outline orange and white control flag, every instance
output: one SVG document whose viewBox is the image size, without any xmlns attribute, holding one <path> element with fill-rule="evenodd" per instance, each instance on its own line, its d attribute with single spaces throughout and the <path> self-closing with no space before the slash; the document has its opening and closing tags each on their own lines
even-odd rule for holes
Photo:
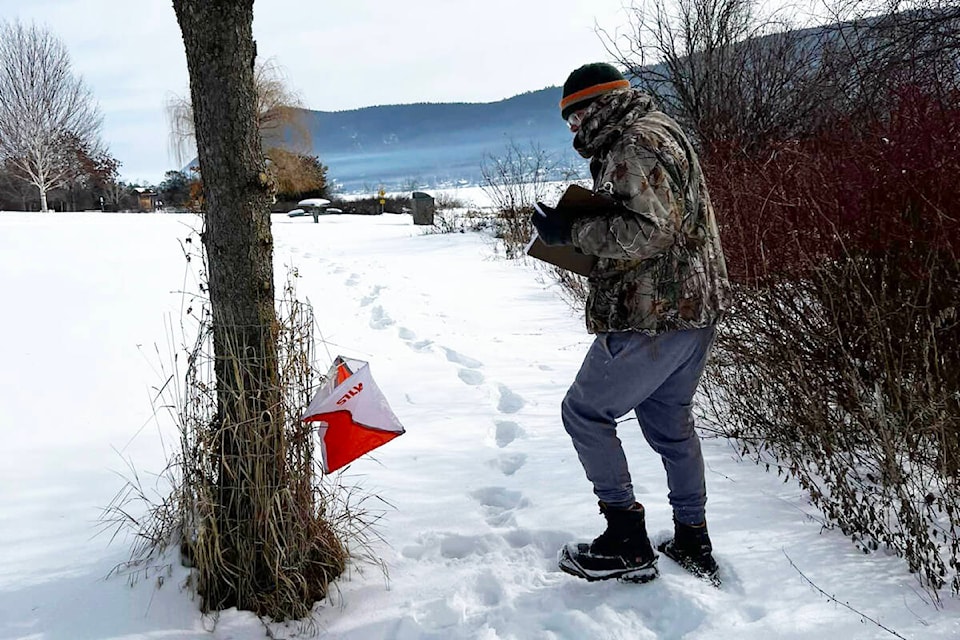
<svg viewBox="0 0 960 640">
<path fill-rule="evenodd" d="M 405 430 L 374 381 L 367 362 L 338 356 L 331 367 L 324 382 L 302 417 L 302 421 L 319 423 L 318 433 L 320 438 L 324 473 L 329 473 L 343 467 L 363 455 L 403 434 Z"/>
</svg>

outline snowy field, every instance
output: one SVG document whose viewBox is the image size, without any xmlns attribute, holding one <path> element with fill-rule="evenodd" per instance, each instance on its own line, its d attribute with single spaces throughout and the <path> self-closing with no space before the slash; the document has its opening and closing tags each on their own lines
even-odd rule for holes
<svg viewBox="0 0 960 640">
<path fill-rule="evenodd" d="M 313 623 L 320 637 L 350 640 L 551 639 L 777 639 L 960 638 L 960 602 L 945 595 L 945 609 L 934 609 L 900 560 L 883 553 L 863 555 L 837 531 L 824 531 L 800 491 L 738 457 L 728 442 L 705 440 L 709 496 L 708 517 L 725 585 L 718 591 L 660 558 L 661 578 L 647 585 L 583 582 L 556 569 L 556 551 L 566 541 L 592 538 L 602 530 L 602 519 L 559 417 L 559 403 L 590 343 L 580 317 L 531 266 L 494 259 L 492 241 L 478 234 L 427 235 L 404 215 L 322 217 L 319 221 L 274 216 L 278 282 L 292 265 L 300 272 L 299 294 L 313 303 L 329 352 L 366 360 L 408 433 L 350 466 L 346 480 L 387 501 L 376 550 L 389 568 L 389 578 L 373 566 L 351 568 L 332 600 L 316 605 Z M 0 213 L 0 334 L 4 335 L 0 377 L 0 640 L 261 640 L 267 631 L 253 614 L 231 610 L 216 618 L 201 616 L 184 585 L 187 573 L 179 567 L 131 588 L 124 577 L 105 578 L 128 555 L 129 541 L 96 536 L 97 517 L 121 486 L 130 460 L 146 483 L 164 464 L 163 444 L 176 444 L 173 425 L 152 419 L 151 398 L 171 354 L 168 326 L 179 327 L 187 267 L 180 247 L 196 217 L 167 215 Z M 663 470 L 632 421 L 620 428 L 652 534 L 667 532 L 671 522 Z M 298 626 L 272 625 L 271 638 L 292 638 Z"/>
</svg>

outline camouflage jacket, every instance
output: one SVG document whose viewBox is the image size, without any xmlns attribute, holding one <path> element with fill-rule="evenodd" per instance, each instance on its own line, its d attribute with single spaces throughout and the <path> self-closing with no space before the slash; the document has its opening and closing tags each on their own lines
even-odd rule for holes
<svg viewBox="0 0 960 640">
<path fill-rule="evenodd" d="M 591 333 L 632 330 L 653 334 L 671 330 L 698 328 L 715 324 L 728 306 L 729 286 L 716 220 L 697 157 L 679 124 L 655 108 L 651 97 L 632 88 L 602 95 L 587 110 L 574 140 L 574 148 L 591 162 L 595 191 L 610 193 L 623 207 L 578 219 L 573 226 L 573 243 L 581 252 L 600 258 L 590 275 L 586 314 L 587 329 Z"/>
</svg>

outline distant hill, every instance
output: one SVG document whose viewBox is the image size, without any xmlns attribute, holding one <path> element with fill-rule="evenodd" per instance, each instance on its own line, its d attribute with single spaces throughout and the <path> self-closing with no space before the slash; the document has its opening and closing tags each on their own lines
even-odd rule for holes
<svg viewBox="0 0 960 640">
<path fill-rule="evenodd" d="M 427 103 L 370 107 L 340 112 L 305 111 L 305 120 L 313 141 L 313 151 L 329 169 L 329 175 L 346 191 L 371 191 L 382 185 L 390 189 L 403 189 L 415 184 L 420 188 L 480 183 L 480 167 L 485 157 L 502 155 L 511 140 L 524 149 L 535 143 L 564 166 L 587 167 L 571 146 L 571 136 L 559 114 L 560 87 L 550 87 L 491 103 Z"/>
<path fill-rule="evenodd" d="M 427 103 L 370 107 L 338 112 L 304 111 L 306 125 L 312 137 L 313 151 L 329 169 L 329 175 L 345 191 L 374 191 L 380 184 L 389 189 L 425 188 L 463 184 L 480 184 L 481 165 L 486 158 L 502 156 L 507 144 L 512 141 L 525 149 L 532 142 L 548 153 L 568 177 L 571 169 L 587 174 L 587 163 L 572 150 L 571 135 L 559 115 L 560 86 L 554 86 L 490 103 Z M 788 32 L 792 37 L 798 37 L 805 47 L 819 48 L 826 41 L 854 37 L 848 30 L 853 22 Z M 655 88 L 655 94 L 665 99 L 672 97 L 673 87 L 665 84 Z M 774 34 L 761 37 L 760 42 L 775 42 L 787 34 Z M 653 71 L 665 72 L 654 66 Z"/>
</svg>

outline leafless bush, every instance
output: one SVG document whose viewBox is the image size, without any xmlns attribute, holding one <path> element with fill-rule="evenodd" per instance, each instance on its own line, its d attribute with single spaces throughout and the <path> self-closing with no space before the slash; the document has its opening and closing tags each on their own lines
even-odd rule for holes
<svg viewBox="0 0 960 640">
<path fill-rule="evenodd" d="M 433 226 L 425 228 L 424 233 L 428 235 L 433 234 L 463 233 L 484 231 L 492 227 L 495 221 L 495 216 L 491 213 L 474 210 L 452 209 L 439 210 L 435 213 Z"/>
<path fill-rule="evenodd" d="M 946 101 L 920 87 L 907 87 L 887 96 L 884 118 L 839 121 L 815 138 L 772 145 L 757 157 L 739 150 L 714 150 L 711 167 L 716 207 L 726 215 L 724 243 L 738 287 L 735 305 L 719 336 L 708 379 L 711 398 L 720 418 L 716 430 L 741 442 L 745 451 L 797 478 L 823 512 L 866 551 L 883 545 L 901 554 L 934 598 L 945 585 L 960 593 L 960 350 L 960 323 L 956 302 L 960 297 L 960 223 L 953 213 L 960 207 L 960 191 L 955 180 L 960 163 L 949 151 L 960 144 L 960 113 L 954 93 Z"/>
<path fill-rule="evenodd" d="M 557 188 L 551 186 L 549 178 L 555 167 L 549 153 L 532 141 L 526 149 L 515 141 L 510 141 L 500 156 L 487 156 L 481 165 L 483 189 L 493 203 L 493 208 L 498 212 L 495 224 L 495 235 L 502 240 L 506 256 L 511 259 L 523 255 L 523 249 L 533 233 L 529 218 L 537 201 L 543 201 L 556 194 Z"/>
<path fill-rule="evenodd" d="M 526 149 L 512 139 L 506 146 L 502 155 L 486 157 L 479 168 L 483 178 L 483 190 L 490 199 L 497 214 L 495 225 L 495 235 L 503 241 L 504 252 L 509 259 L 520 257 L 533 231 L 530 220 L 534 204 L 558 194 L 558 188 L 551 185 L 549 179 L 555 168 L 555 164 L 549 153 L 532 141 Z"/>
<path fill-rule="evenodd" d="M 550 280 L 558 284 L 561 297 L 573 308 L 582 310 L 586 301 L 588 290 L 587 278 L 553 265 L 541 264 L 540 268 L 545 270 Z"/>
<path fill-rule="evenodd" d="M 559 165 L 547 152 L 533 142 L 525 149 L 514 141 L 510 141 L 501 156 L 489 156 L 482 165 L 483 189 L 491 199 L 495 213 L 493 220 L 493 230 L 507 259 L 524 258 L 524 250 L 532 237 L 533 228 L 529 218 L 534 211 L 533 205 L 539 201 L 551 202 L 559 198 L 564 185 L 551 183 L 550 176 L 560 175 L 571 181 L 580 177 L 572 167 Z M 585 278 L 551 265 L 544 263 L 539 265 L 546 280 L 558 284 L 561 294 L 573 307 L 581 307 L 586 298 L 587 287 Z"/>
<path fill-rule="evenodd" d="M 453 209 L 462 209 L 467 207 L 467 206 L 463 199 L 456 195 L 446 192 L 440 192 L 434 197 L 436 210 Z"/>
<path fill-rule="evenodd" d="M 759 461 L 797 478 L 823 513 L 866 552 L 884 546 L 903 556 L 935 599 L 942 586 L 960 589 L 957 567 L 960 556 L 960 494 L 956 480 L 960 456 L 960 411 L 955 356 L 959 347 L 956 310 L 935 311 L 924 297 L 946 274 L 941 263 L 922 285 L 878 300 L 879 291 L 868 285 L 871 263 L 845 260 L 821 265 L 804 278 L 765 287 L 741 289 L 730 317 L 720 334 L 707 378 L 707 391 L 719 421 L 713 425 L 722 434 L 736 439 Z M 904 335 L 904 325 L 912 325 L 915 329 Z"/>
</svg>

